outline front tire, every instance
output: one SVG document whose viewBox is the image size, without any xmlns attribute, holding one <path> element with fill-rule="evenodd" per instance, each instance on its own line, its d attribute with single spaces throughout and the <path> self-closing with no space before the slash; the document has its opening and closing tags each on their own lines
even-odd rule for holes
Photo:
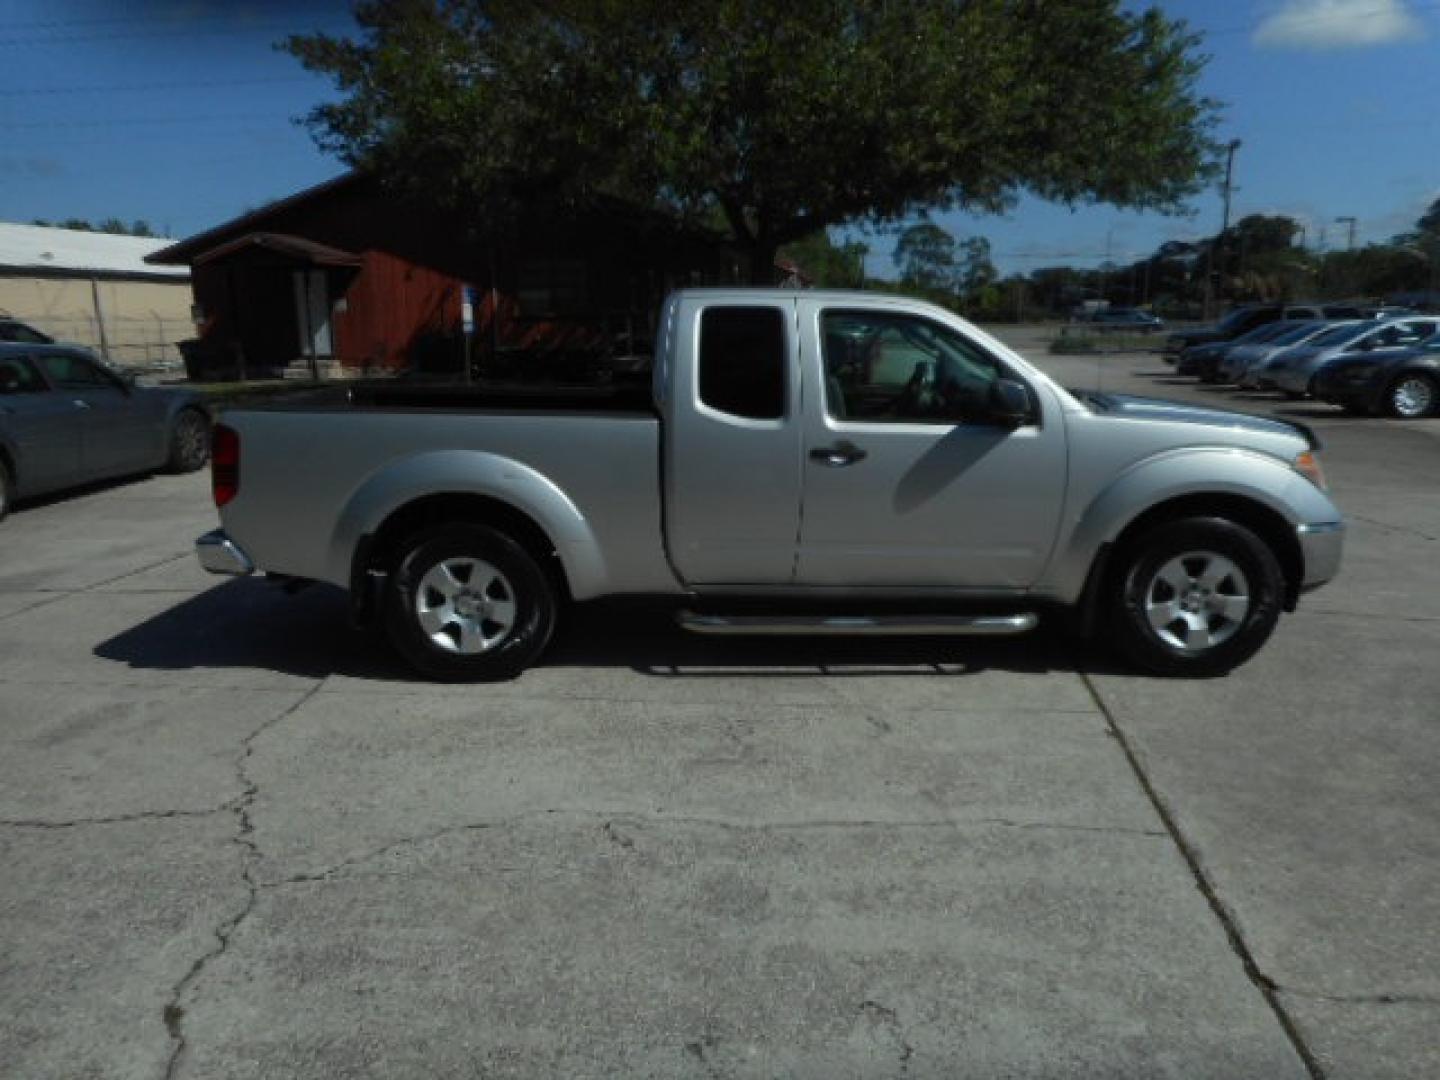
<svg viewBox="0 0 1440 1080">
<path fill-rule="evenodd" d="M 1440 403 L 1440 389 L 1435 380 L 1423 374 L 1413 372 L 1405 374 L 1394 380 L 1386 390 L 1384 401 L 1385 412 L 1392 417 L 1400 419 L 1416 419 L 1435 414 Z"/>
<path fill-rule="evenodd" d="M 418 673 L 442 681 L 492 681 L 513 677 L 537 660 L 551 638 L 557 617 L 556 589 L 545 571 L 528 552 L 506 534 L 480 525 L 447 525 L 423 532 L 407 542 L 388 586 L 384 614 L 385 629 L 397 650 Z"/>
<path fill-rule="evenodd" d="M 184 473 L 197 471 L 205 465 L 209 457 L 210 425 L 208 418 L 197 409 L 188 408 L 179 413 L 172 428 L 168 467 L 171 472 Z"/>
<path fill-rule="evenodd" d="M 1113 579 L 1110 616 L 1118 648 L 1131 663 L 1147 673 L 1172 677 L 1211 677 L 1225 674 L 1251 657 L 1268 639 L 1277 624 L 1284 597 L 1285 579 L 1274 553 L 1260 538 L 1243 526 L 1222 518 L 1189 518 L 1160 525 L 1126 548 Z"/>
<path fill-rule="evenodd" d="M 0 520 L 4 519 L 8 514 L 13 497 L 14 485 L 9 473 L 8 468 L 4 461 L 0 459 Z"/>
</svg>

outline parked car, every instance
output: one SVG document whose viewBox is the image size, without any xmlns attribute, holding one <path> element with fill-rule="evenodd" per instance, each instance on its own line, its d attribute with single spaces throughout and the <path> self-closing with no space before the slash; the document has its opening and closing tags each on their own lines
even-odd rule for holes
<svg viewBox="0 0 1440 1080">
<path fill-rule="evenodd" d="M 1162 319 L 1152 313 L 1133 308 L 1110 308 L 1096 311 L 1090 314 L 1087 321 L 1100 328 L 1115 330 L 1133 330 L 1145 333 L 1157 332 L 1165 327 Z"/>
<path fill-rule="evenodd" d="M 1319 400 L 1340 405 L 1350 412 L 1380 414 L 1406 419 L 1440 415 L 1440 336 L 1435 336 L 1419 346 L 1397 351 L 1377 350 L 1366 354 L 1342 357 L 1322 367 L 1315 376 L 1313 394 Z"/>
<path fill-rule="evenodd" d="M 1274 334 L 1257 340 L 1243 340 L 1224 353 L 1217 363 L 1212 381 L 1218 383 L 1240 384 L 1251 367 L 1259 365 L 1283 350 L 1302 345 L 1337 326 L 1337 322 L 1328 320 L 1273 323 L 1279 330 Z"/>
<path fill-rule="evenodd" d="M 420 673 L 442 679 L 507 678 L 541 656 L 565 601 L 632 593 L 671 600 L 682 627 L 708 634 L 1019 634 L 1046 613 L 1072 612 L 1082 627 L 1104 632 L 1140 669 L 1171 675 L 1217 675 L 1254 654 L 1298 597 L 1338 571 L 1344 523 L 1325 491 L 1314 437 L 1300 424 L 1111 394 L 1070 394 L 1000 342 L 934 304 L 871 293 L 744 289 L 681 290 L 665 302 L 651 393 L 605 401 L 385 384 L 357 387 L 331 405 L 229 411 L 215 433 L 212 474 L 223 527 L 198 539 L 197 556 L 208 571 L 326 581 L 350 591 L 357 613 L 382 620 L 397 651 Z"/>
<path fill-rule="evenodd" d="M 49 336 L 21 321 L 7 317 L 0 317 L 0 342 L 18 342 L 30 344 L 53 344 L 53 339 Z"/>
<path fill-rule="evenodd" d="M 1318 371 L 1326 364 L 1343 356 L 1359 354 L 1384 354 L 1391 351 L 1402 350 L 1419 344 L 1435 336 L 1440 329 L 1440 317 L 1387 320 L 1378 324 L 1359 323 L 1365 332 L 1330 344 L 1322 344 L 1326 339 L 1324 335 L 1313 339 L 1311 345 L 1287 350 L 1266 366 L 1264 378 L 1288 397 L 1299 398 L 1311 393 L 1311 383 Z"/>
<path fill-rule="evenodd" d="M 44 494 L 98 480 L 169 467 L 179 472 L 200 469 L 208 457 L 209 418 L 199 394 L 183 389 L 141 388 L 76 347 L 36 344 L 0 343 L 0 518 L 15 500 Z"/>
<path fill-rule="evenodd" d="M 1277 305 L 1241 306 L 1228 313 L 1218 324 L 1175 332 L 1168 336 L 1165 349 L 1167 356 L 1177 357 L 1183 350 L 1192 346 L 1233 340 L 1263 324 L 1279 320 L 1283 315 L 1284 307 Z"/>
<path fill-rule="evenodd" d="M 1270 340 L 1286 332 L 1286 324 L 1281 320 L 1262 324 L 1231 340 L 1210 342 L 1189 346 L 1181 353 L 1176 365 L 1177 374 L 1198 376 L 1201 382 L 1212 382 L 1219 360 L 1232 349 L 1244 343 Z"/>
<path fill-rule="evenodd" d="M 1326 330 L 1304 342 L 1278 350 L 1265 359 L 1250 364 L 1237 380 L 1238 386 L 1245 389 L 1274 389 L 1274 383 L 1270 375 L 1271 368 L 1288 362 L 1291 352 L 1307 355 L 1313 350 L 1346 343 L 1374 328 L 1374 324 L 1367 320 L 1356 319 L 1336 323 Z"/>
</svg>

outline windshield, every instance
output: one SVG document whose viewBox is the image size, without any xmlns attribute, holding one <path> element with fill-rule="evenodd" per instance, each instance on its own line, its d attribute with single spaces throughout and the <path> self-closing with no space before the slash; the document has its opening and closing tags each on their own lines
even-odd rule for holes
<svg viewBox="0 0 1440 1080">
<path fill-rule="evenodd" d="M 1318 346 L 1324 346 L 1343 343 L 1351 340 L 1374 328 L 1374 322 L 1363 321 L 1342 324 L 1311 339 L 1310 344 Z"/>
<path fill-rule="evenodd" d="M 1294 327 L 1295 324 L 1277 321 L 1263 324 L 1235 339 L 1236 344 L 1258 343 L 1277 339 Z"/>
<path fill-rule="evenodd" d="M 1314 322 L 1306 322 L 1299 324 L 1290 324 L 1285 332 L 1272 339 L 1273 344 L 1291 344 L 1303 341 L 1325 330 L 1327 324 Z"/>
<path fill-rule="evenodd" d="M 1227 314 L 1218 324 L 1218 329 L 1228 332 L 1248 323 L 1255 316 L 1255 308 L 1241 308 Z"/>
</svg>

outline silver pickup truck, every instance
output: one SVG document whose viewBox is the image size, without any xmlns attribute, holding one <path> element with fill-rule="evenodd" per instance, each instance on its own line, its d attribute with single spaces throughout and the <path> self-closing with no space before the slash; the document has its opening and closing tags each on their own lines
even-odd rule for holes
<svg viewBox="0 0 1440 1080">
<path fill-rule="evenodd" d="M 213 442 L 214 493 L 224 526 L 196 542 L 207 570 L 329 582 L 350 590 L 358 615 L 379 618 L 399 652 L 422 674 L 447 680 L 509 677 L 541 656 L 565 603 L 624 594 L 670 598 L 684 627 L 704 633 L 1009 634 L 1029 630 L 1045 612 L 1069 617 L 1084 633 L 1103 631 L 1139 669 L 1165 675 L 1220 675 L 1254 654 L 1299 596 L 1337 573 L 1344 522 L 1326 493 L 1313 434 L 1287 422 L 1124 396 L 1068 393 L 1010 349 L 949 312 L 923 302 L 869 293 L 737 289 L 677 291 L 662 307 L 651 386 L 590 394 L 361 385 L 332 406 L 227 412 Z"/>
</svg>

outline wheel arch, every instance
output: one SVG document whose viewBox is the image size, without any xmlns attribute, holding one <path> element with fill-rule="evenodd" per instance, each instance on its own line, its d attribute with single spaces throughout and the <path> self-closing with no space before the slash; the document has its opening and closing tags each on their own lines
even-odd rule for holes
<svg viewBox="0 0 1440 1080">
<path fill-rule="evenodd" d="M 1304 557 L 1294 526 L 1274 508 L 1254 498 L 1232 492 L 1196 491 L 1168 498 L 1141 511 L 1123 526 L 1114 538 L 1101 545 L 1090 565 L 1080 603 L 1081 627 L 1087 635 L 1097 627 L 1104 597 L 1127 563 L 1127 557 L 1141 538 L 1164 523 L 1190 518 L 1220 518 L 1248 528 L 1271 550 L 1280 566 L 1285 581 L 1284 610 L 1294 611 L 1304 579 Z"/>
<path fill-rule="evenodd" d="M 355 589 L 372 570 L 388 570 L 385 559 L 393 559 L 394 547 L 417 528 L 450 520 L 487 524 L 509 529 L 531 554 L 543 553 L 542 564 L 557 563 L 564 596 L 584 600 L 603 592 L 607 571 L 601 546 L 583 513 L 557 484 L 530 466 L 498 454 L 459 450 L 424 452 L 395 463 L 368 477 L 347 499 L 332 534 L 327 559 L 328 579 Z"/>
<path fill-rule="evenodd" d="M 443 525 L 460 523 L 483 524 L 504 533 L 519 544 L 550 577 L 560 597 L 572 598 L 571 585 L 558 546 L 541 524 L 522 510 L 490 495 L 464 491 L 448 491 L 421 496 L 394 509 L 373 532 L 365 534 L 356 547 L 351 574 L 352 588 L 360 586 L 371 571 L 392 572 L 409 538 L 425 530 Z"/>
</svg>

